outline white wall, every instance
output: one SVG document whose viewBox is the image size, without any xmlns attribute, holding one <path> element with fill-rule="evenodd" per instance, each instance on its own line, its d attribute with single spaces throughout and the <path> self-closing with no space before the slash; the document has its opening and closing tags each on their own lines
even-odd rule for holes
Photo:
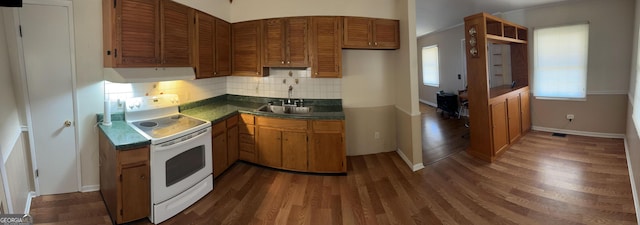
<svg viewBox="0 0 640 225">
<path fill-rule="evenodd" d="M 19 116 L 14 94 L 13 84 L 9 58 L 6 38 L 4 30 L 4 21 L 2 12 L 0 12 L 0 104 L 3 104 L 0 108 L 0 146 L 1 154 L 4 158 L 5 161 L 9 156 L 10 152 L 15 144 L 21 132 Z"/>
<path fill-rule="evenodd" d="M 454 93 L 465 88 L 466 72 L 463 63 L 463 53 L 461 41 L 464 37 L 464 27 L 460 25 L 442 31 L 419 37 L 417 42 L 418 48 L 418 64 L 419 70 L 418 74 L 419 80 L 419 100 L 433 105 L 437 105 L 436 96 L 436 92 L 443 90 L 450 93 Z M 424 85 L 422 77 L 422 60 L 421 55 L 422 48 L 430 45 L 438 45 L 439 55 L 439 71 L 440 85 L 436 87 Z M 456 76 L 459 74 L 461 75 L 461 80 Z"/>
</svg>

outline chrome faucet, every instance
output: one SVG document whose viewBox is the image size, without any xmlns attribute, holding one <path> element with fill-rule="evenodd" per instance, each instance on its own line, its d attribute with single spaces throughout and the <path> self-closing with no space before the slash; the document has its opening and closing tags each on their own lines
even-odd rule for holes
<svg viewBox="0 0 640 225">
<path fill-rule="evenodd" d="M 291 84 L 288 89 L 288 103 L 291 103 L 291 99 L 293 88 Z"/>
</svg>

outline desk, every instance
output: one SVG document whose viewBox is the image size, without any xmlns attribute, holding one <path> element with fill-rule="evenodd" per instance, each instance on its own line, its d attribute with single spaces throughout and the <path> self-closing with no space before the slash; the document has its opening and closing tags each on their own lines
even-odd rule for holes
<svg viewBox="0 0 640 225">
<path fill-rule="evenodd" d="M 458 107 L 458 96 L 455 94 L 451 93 L 437 92 L 437 107 L 436 111 L 438 109 L 442 110 L 441 113 L 448 112 L 449 116 L 458 114 L 457 113 Z"/>
</svg>

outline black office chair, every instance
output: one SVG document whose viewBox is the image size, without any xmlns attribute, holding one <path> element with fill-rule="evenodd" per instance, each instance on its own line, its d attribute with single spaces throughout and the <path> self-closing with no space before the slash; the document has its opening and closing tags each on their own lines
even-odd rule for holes
<svg viewBox="0 0 640 225">
<path fill-rule="evenodd" d="M 460 106 L 458 110 L 458 119 L 460 119 L 462 115 L 462 114 L 465 110 L 467 113 L 467 119 L 466 117 L 464 127 L 469 128 L 469 118 L 468 104 L 469 106 L 467 95 L 468 97 L 468 93 L 467 89 L 463 89 L 465 90 L 459 90 L 458 93 L 459 98 Z M 468 130 L 462 137 L 463 138 L 469 137 L 470 134 Z"/>
</svg>

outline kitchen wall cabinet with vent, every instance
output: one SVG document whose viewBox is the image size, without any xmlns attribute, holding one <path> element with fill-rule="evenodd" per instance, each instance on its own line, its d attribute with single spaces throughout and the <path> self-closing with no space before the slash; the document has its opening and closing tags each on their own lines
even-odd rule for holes
<svg viewBox="0 0 640 225">
<path fill-rule="evenodd" d="M 342 48 L 342 18 L 333 16 L 313 16 L 311 20 L 310 57 L 311 63 L 311 75 L 315 78 L 342 78 Z"/>
<path fill-rule="evenodd" d="M 465 38 L 468 81 L 468 92 L 470 131 L 471 140 L 467 153 L 489 162 L 493 162 L 531 128 L 528 64 L 527 53 L 527 28 L 485 13 L 479 13 L 465 18 Z M 499 44 L 510 50 L 509 60 L 503 61 L 511 64 L 504 68 L 511 68 L 511 82 L 506 85 L 490 85 L 489 81 L 492 74 L 488 73 L 493 65 L 488 65 L 490 54 L 486 46 Z"/>
<path fill-rule="evenodd" d="M 195 64 L 196 78 L 207 78 L 212 77 L 227 76 L 231 74 L 231 24 L 223 20 L 214 17 L 206 13 L 198 11 L 195 16 L 196 18 L 196 25 L 194 54 Z"/>
<path fill-rule="evenodd" d="M 232 76 L 264 76 L 268 75 L 268 68 L 262 66 L 263 49 L 262 47 L 263 39 L 262 32 L 263 28 L 261 20 L 256 20 L 252 21 L 247 21 L 232 24 Z"/>
<path fill-rule="evenodd" d="M 104 67 L 191 67 L 193 62 L 193 32 L 195 28 L 193 23 L 194 9 L 169 0 L 103 0 L 103 21 Z"/>
<path fill-rule="evenodd" d="M 128 150 L 116 150 L 102 130 L 99 130 L 99 155 L 100 191 L 103 198 L 109 214 L 116 224 L 120 224 L 129 222 L 148 217 L 150 212 L 150 179 L 149 146 L 145 147 Z"/>
<path fill-rule="evenodd" d="M 359 17 L 344 17 L 343 21 L 344 25 L 343 43 L 342 48 L 364 49 L 397 49 L 400 47 L 399 34 L 399 21 L 397 20 Z"/>
<path fill-rule="evenodd" d="M 309 17 L 289 17 L 287 18 L 276 18 L 263 20 L 263 25 L 264 29 L 263 34 L 264 45 L 263 56 L 263 65 L 266 67 L 309 67 L 309 28 Z"/>
</svg>

